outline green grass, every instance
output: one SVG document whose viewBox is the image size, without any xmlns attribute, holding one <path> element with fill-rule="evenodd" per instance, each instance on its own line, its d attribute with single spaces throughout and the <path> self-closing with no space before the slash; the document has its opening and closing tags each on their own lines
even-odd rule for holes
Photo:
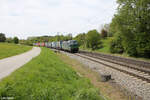
<svg viewBox="0 0 150 100">
<path fill-rule="evenodd" d="M 19 45 L 7 43 L 0 43 L 0 59 L 1 59 L 12 56 L 25 52 L 31 49 L 33 47 L 27 46 Z"/>
<path fill-rule="evenodd" d="M 34 58 L 28 63 L 16 71 L 11 74 L 11 75 L 4 79 L 0 82 L 0 97 L 13 97 L 17 100 L 103 100 L 99 95 L 99 93 L 97 89 L 95 89 L 88 79 L 81 77 L 79 77 L 75 71 L 68 65 L 63 62 L 62 61 L 55 53 L 50 50 L 46 48 L 42 48 L 42 52 L 41 53 L 38 57 Z"/>
<path fill-rule="evenodd" d="M 109 45 L 112 39 L 113 38 L 109 37 L 106 39 L 102 39 L 102 41 L 103 47 L 95 51 L 106 53 L 110 53 L 110 49 L 109 51 L 110 46 L 111 45 Z"/>
</svg>

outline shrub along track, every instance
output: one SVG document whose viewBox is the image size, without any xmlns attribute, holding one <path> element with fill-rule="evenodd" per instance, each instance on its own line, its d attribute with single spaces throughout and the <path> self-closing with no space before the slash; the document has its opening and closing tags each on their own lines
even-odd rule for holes
<svg viewBox="0 0 150 100">
<path fill-rule="evenodd" d="M 109 67 L 124 73 L 142 80 L 147 82 L 150 83 L 150 63 L 148 62 L 141 61 L 130 59 L 125 58 L 121 57 L 118 57 L 110 55 L 103 54 L 99 53 L 95 53 L 84 51 L 81 51 L 75 55 L 82 57 L 83 58 L 85 58 L 95 62 L 99 63 L 107 67 Z"/>
</svg>

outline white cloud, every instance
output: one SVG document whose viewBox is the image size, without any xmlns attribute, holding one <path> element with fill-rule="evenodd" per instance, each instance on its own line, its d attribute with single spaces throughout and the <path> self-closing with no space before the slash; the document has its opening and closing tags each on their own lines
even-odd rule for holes
<svg viewBox="0 0 150 100">
<path fill-rule="evenodd" d="M 44 35 L 56 35 L 58 31 L 59 32 L 67 32 L 62 34 L 70 33 L 74 33 L 74 35 L 81 32 L 86 32 L 91 29 L 98 29 L 101 25 L 102 24 L 109 23 L 111 20 L 115 12 L 116 6 L 117 8 L 116 0 L 0 0 L 0 32 L 4 32 L 8 37 L 17 36 L 21 38 L 25 38 L 29 36 Z"/>
</svg>

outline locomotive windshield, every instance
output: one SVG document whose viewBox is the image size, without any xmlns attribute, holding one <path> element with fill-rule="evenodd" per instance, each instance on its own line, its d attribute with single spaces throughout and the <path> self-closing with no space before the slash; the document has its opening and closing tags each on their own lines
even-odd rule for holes
<svg viewBox="0 0 150 100">
<path fill-rule="evenodd" d="M 70 41 L 71 44 L 78 44 L 77 41 L 73 40 L 74 41 Z"/>
</svg>

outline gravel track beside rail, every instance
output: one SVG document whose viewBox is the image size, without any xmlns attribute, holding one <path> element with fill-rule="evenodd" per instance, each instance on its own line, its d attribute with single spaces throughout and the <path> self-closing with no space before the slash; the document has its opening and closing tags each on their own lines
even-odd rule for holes
<svg viewBox="0 0 150 100">
<path fill-rule="evenodd" d="M 33 58 L 39 55 L 41 51 L 42 50 L 38 47 L 33 47 L 32 50 L 29 51 L 19 55 L 14 56 L 0 60 L 0 79 L 1 79 L 7 76 L 17 69 L 22 66 L 28 62 Z"/>
<path fill-rule="evenodd" d="M 121 86 L 126 89 L 130 92 L 134 94 L 132 95 L 136 95 L 144 99 L 141 100 L 150 100 L 150 83 L 148 83 L 139 79 L 135 78 L 137 77 L 130 76 L 126 74 L 113 69 L 100 64 L 89 60 L 75 55 L 73 54 L 68 53 L 64 52 L 61 53 L 63 53 L 74 59 L 78 60 L 80 62 L 91 69 L 94 69 L 92 70 L 96 71 L 101 74 L 106 73 L 111 74 L 113 79 L 114 79 L 115 82 Z M 136 99 L 134 100 L 138 100 L 140 99 Z"/>
</svg>

